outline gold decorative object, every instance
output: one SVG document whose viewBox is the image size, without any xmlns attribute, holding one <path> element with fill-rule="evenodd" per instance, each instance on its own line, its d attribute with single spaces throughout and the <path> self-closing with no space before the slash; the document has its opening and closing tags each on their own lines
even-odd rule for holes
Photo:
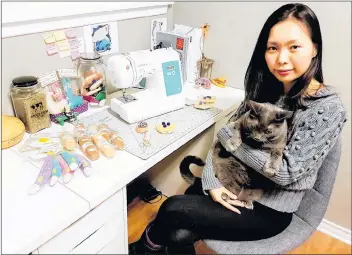
<svg viewBox="0 0 352 255">
<path fill-rule="evenodd" d="M 211 79 L 213 63 L 214 63 L 214 60 L 209 58 L 205 57 L 204 52 L 203 52 L 202 53 L 202 59 L 197 62 L 197 67 L 199 71 L 199 77 L 202 78 L 206 78 Z M 208 23 L 203 24 L 201 27 L 203 35 L 203 50 L 204 51 L 205 38 L 206 40 L 210 26 Z"/>
</svg>

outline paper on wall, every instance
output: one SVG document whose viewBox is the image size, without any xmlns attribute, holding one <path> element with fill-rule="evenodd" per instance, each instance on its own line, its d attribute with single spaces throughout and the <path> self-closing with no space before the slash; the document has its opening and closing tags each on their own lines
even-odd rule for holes
<svg viewBox="0 0 352 255">
<path fill-rule="evenodd" d="M 70 39 L 76 38 L 76 33 L 73 29 L 69 29 L 65 31 L 66 36 L 69 40 Z"/>
<path fill-rule="evenodd" d="M 47 33 L 43 33 L 42 36 L 44 38 L 44 42 L 47 44 L 55 43 L 56 41 L 54 36 L 53 33 L 49 32 L 45 32 Z"/>
<path fill-rule="evenodd" d="M 56 31 L 53 33 L 55 37 L 55 39 L 58 43 L 58 41 L 66 40 L 66 35 L 64 31 L 63 30 L 59 30 L 57 31 Z"/>
<path fill-rule="evenodd" d="M 61 30 L 43 33 L 42 36 L 46 45 L 46 51 L 49 56 L 59 53 L 61 59 L 62 58 L 71 56 L 71 59 L 74 60 L 78 58 L 80 54 L 85 52 L 85 45 L 83 37 L 76 37 L 76 33 L 74 29 L 68 29 L 66 30 Z"/>
<path fill-rule="evenodd" d="M 108 55 L 113 53 L 117 53 L 119 51 L 118 32 L 118 28 L 116 20 L 115 22 L 109 22 L 90 25 L 84 27 L 84 34 L 85 52 L 94 52 L 100 55 Z"/>
<path fill-rule="evenodd" d="M 85 46 L 84 39 L 83 37 L 79 37 L 75 39 L 79 41 L 79 47 L 78 49 L 80 53 L 84 53 L 85 51 Z"/>
<path fill-rule="evenodd" d="M 69 57 L 71 54 L 71 52 L 69 48 L 68 50 L 60 51 L 59 56 L 60 54 L 60 58 L 62 58 Z"/>
<path fill-rule="evenodd" d="M 60 52 L 63 51 L 70 50 L 70 45 L 68 41 L 69 40 L 63 40 L 58 42 L 57 41 L 57 46 Z"/>
<path fill-rule="evenodd" d="M 72 61 L 73 60 L 76 60 L 78 57 L 79 59 L 80 53 L 78 49 L 74 49 L 76 50 L 71 50 L 71 54 L 70 52 L 71 56 Z"/>
<path fill-rule="evenodd" d="M 163 32 L 167 31 L 167 18 L 162 18 L 158 19 L 155 19 L 151 21 L 151 49 L 153 49 L 156 44 L 156 32 L 159 31 L 163 31 Z"/>
<path fill-rule="evenodd" d="M 54 43 L 50 43 L 52 44 L 46 44 L 46 50 L 48 55 L 50 56 L 55 54 L 58 53 L 57 45 Z"/>
<path fill-rule="evenodd" d="M 77 38 L 68 40 L 68 41 L 71 51 L 76 50 L 77 50 L 81 53 L 85 52 L 84 51 L 84 43 L 83 38 L 79 37 L 81 38 Z"/>
</svg>

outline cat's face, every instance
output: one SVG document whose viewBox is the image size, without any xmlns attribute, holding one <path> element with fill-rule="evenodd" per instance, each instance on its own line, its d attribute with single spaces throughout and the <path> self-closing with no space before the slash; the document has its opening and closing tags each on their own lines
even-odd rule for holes
<svg viewBox="0 0 352 255">
<path fill-rule="evenodd" d="M 246 112 L 242 124 L 243 129 L 245 136 L 249 139 L 259 143 L 270 143 L 274 141 L 283 135 L 287 132 L 287 124 L 286 120 L 292 117 L 293 113 L 294 112 L 290 111 L 284 110 L 274 105 L 266 103 L 259 103 L 249 100 L 246 103 Z"/>
</svg>

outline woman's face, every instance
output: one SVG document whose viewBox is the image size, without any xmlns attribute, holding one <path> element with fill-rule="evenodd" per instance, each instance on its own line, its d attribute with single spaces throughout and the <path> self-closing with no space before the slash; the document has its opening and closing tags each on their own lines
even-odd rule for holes
<svg viewBox="0 0 352 255">
<path fill-rule="evenodd" d="M 305 73 L 309 66 L 313 58 L 316 54 L 316 50 L 311 38 L 308 30 L 305 25 L 294 19 L 289 19 L 278 23 L 271 28 L 267 44 L 267 49 L 265 55 L 266 62 L 271 73 L 280 81 L 285 85 L 285 90 L 290 89 L 292 82 Z"/>
</svg>

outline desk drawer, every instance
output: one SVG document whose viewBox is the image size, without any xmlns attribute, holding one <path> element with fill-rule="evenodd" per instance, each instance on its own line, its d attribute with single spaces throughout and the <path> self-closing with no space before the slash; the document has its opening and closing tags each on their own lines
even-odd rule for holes
<svg viewBox="0 0 352 255">
<path fill-rule="evenodd" d="M 40 254 L 67 254 L 79 244 L 84 240 L 88 238 L 93 233 L 99 229 L 114 215 L 117 217 L 123 217 L 122 213 L 124 209 L 127 205 L 125 205 L 125 194 L 126 190 L 123 188 L 78 220 L 47 242 L 38 248 Z"/>
<path fill-rule="evenodd" d="M 125 240 L 124 235 L 127 230 L 127 226 L 125 229 L 125 224 L 123 216 L 125 212 L 121 211 L 112 216 L 108 222 L 106 223 L 99 229 L 72 250 L 71 250 L 69 254 L 96 254 L 100 252 L 104 254 L 110 250 L 104 248 L 109 245 L 113 247 L 109 249 L 115 254 L 120 254 L 124 253 L 125 247 Z"/>
<path fill-rule="evenodd" d="M 114 237 L 103 249 L 98 252 L 98 254 L 127 254 L 128 252 L 127 246 L 128 240 L 125 240 L 125 235 L 122 231 L 118 233 L 114 236 Z M 126 230 L 127 232 L 127 227 Z"/>
</svg>

